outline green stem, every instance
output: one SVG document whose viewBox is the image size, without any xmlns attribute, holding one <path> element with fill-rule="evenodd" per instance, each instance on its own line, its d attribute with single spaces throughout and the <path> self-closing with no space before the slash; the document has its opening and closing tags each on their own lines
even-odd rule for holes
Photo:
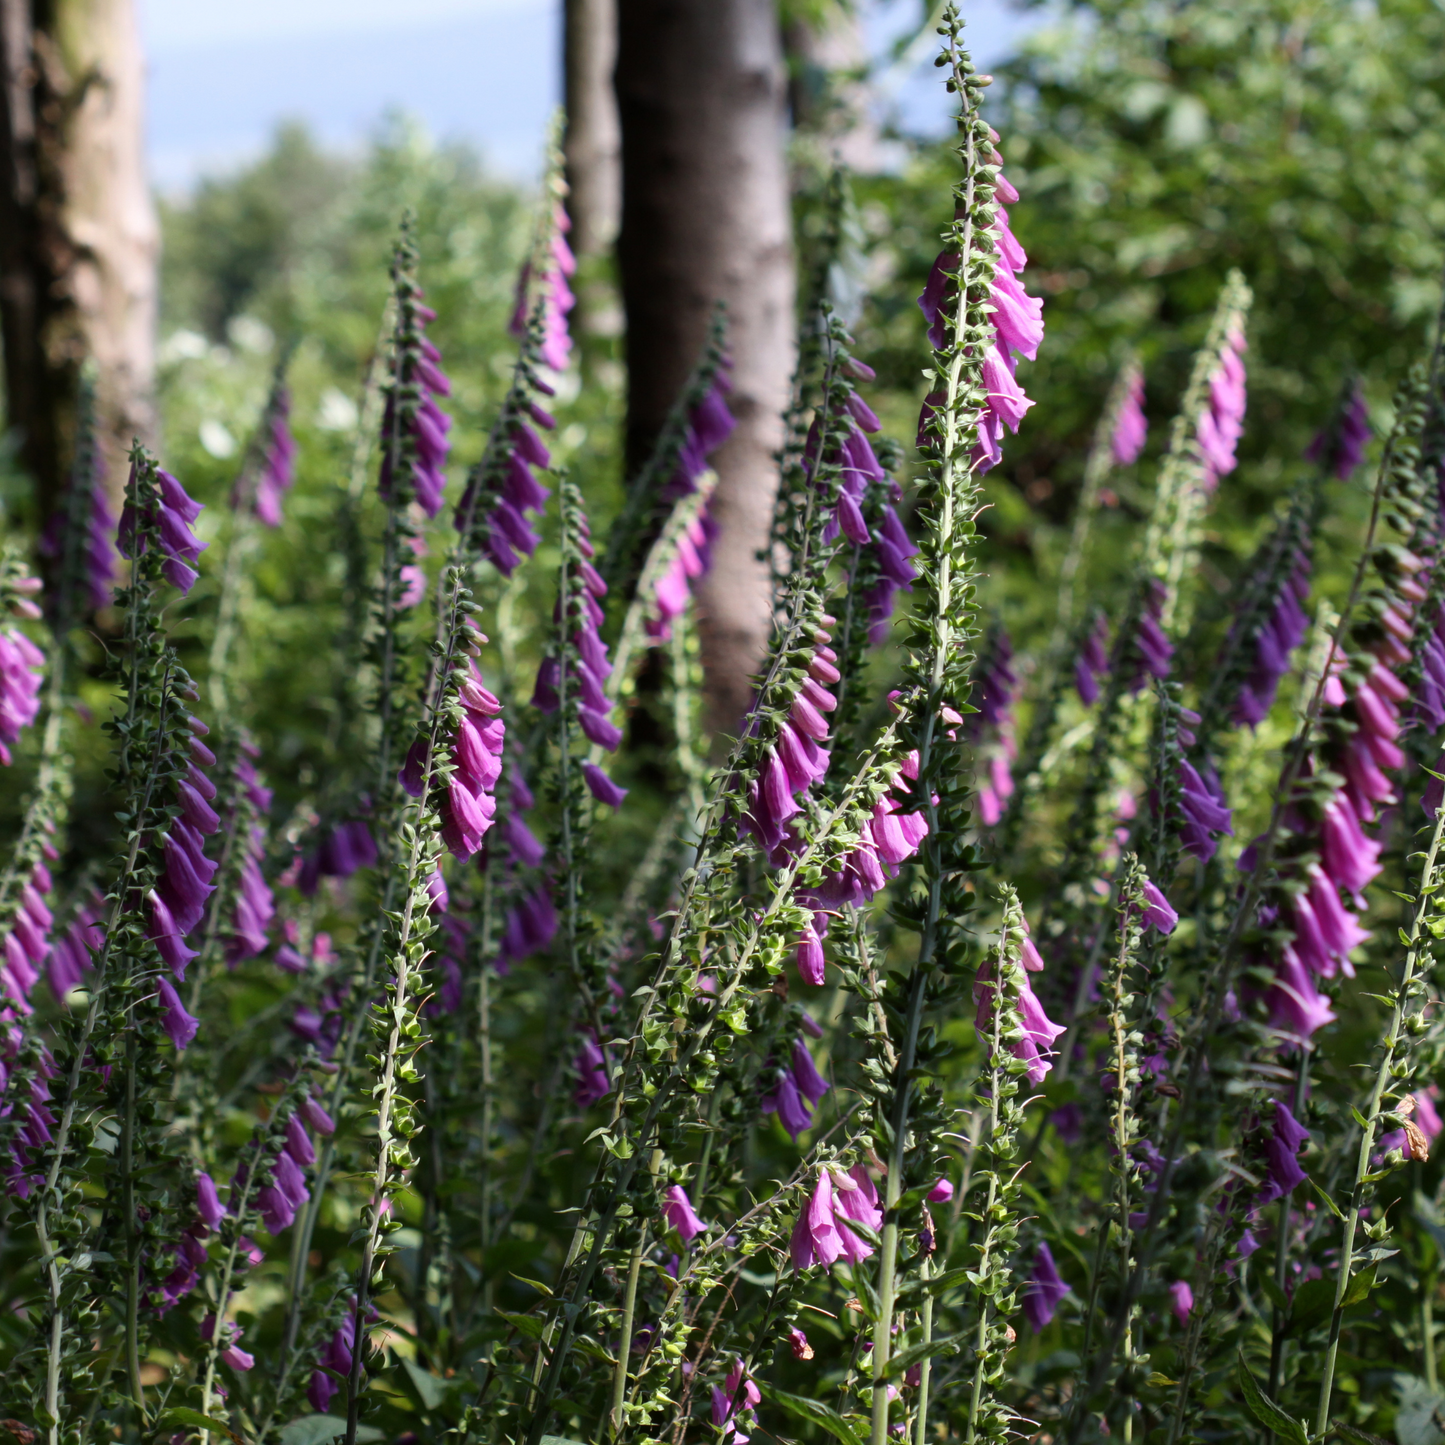
<svg viewBox="0 0 1445 1445">
<path fill-rule="evenodd" d="M 125 1062 L 125 1080 L 120 1143 L 120 1165 L 122 1180 L 122 1207 L 125 1253 L 126 1310 L 125 1323 L 125 1358 L 132 1399 L 143 1428 L 148 1423 L 139 1350 L 140 1244 L 135 1215 L 135 1116 L 136 1108 L 135 1075 L 137 1060 L 135 1037 L 135 1019 L 130 1017 Z"/>
<path fill-rule="evenodd" d="M 919 1383 L 915 1409 L 914 1445 L 927 1445 L 927 1425 L 931 1376 L 931 1357 L 925 1356 L 920 1363 Z M 920 1267 L 920 1278 L 925 1289 L 920 1317 L 921 1325 L 921 1343 L 927 1345 L 933 1341 L 934 1296 L 927 1291 L 927 1284 L 933 1272 L 931 1258 L 925 1258 Z"/>
<path fill-rule="evenodd" d="M 1292 1192 L 1286 1192 L 1280 1202 L 1278 1230 L 1276 1241 L 1275 1279 L 1278 1295 L 1283 1299 L 1287 1294 L 1289 1258 L 1289 1237 L 1292 1209 Z M 1269 1397 L 1278 1401 L 1284 1359 L 1284 1310 L 1276 1303 L 1273 1308 L 1270 1370 L 1268 1388 Z M 1297 1118 L 1302 1110 L 1308 1084 L 1310 1061 L 1310 1050 L 1307 1044 L 1301 1051 L 1294 1092 L 1293 1111 Z"/>
<path fill-rule="evenodd" d="M 1427 912 L 1434 905 L 1436 860 L 1445 831 L 1445 804 L 1437 810 L 1431 840 L 1421 873 L 1422 886 L 1406 942 L 1406 952 L 1382 1056 L 1371 1093 L 1365 1126 L 1362 1130 L 1350 1205 L 1344 1224 L 1329 1336 L 1322 1375 L 1315 1427 L 1316 1434 L 1323 1435 L 1329 1426 L 1329 1416 L 1342 1322 L 1345 1295 L 1350 1284 L 1357 1227 L 1365 1206 L 1366 1181 L 1384 1094 L 1396 1074 L 1396 1057 L 1405 1017 L 1422 957 L 1420 938 Z"/>
</svg>

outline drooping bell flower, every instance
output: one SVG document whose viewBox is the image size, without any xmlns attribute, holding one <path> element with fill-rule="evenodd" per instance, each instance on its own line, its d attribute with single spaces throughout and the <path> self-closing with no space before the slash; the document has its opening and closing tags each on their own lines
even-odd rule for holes
<svg viewBox="0 0 1445 1445">
<path fill-rule="evenodd" d="M 1396 1113 L 1409 1116 L 1414 1130 L 1400 1129 L 1385 1133 L 1378 1141 L 1373 1167 L 1379 1167 L 1380 1161 L 1394 1149 L 1399 1149 L 1406 1160 L 1419 1159 L 1422 1163 L 1428 1160 L 1431 1146 L 1442 1130 L 1442 1122 L 1433 1097 L 1434 1086 L 1417 1091 L 1398 1106 Z"/>
<path fill-rule="evenodd" d="M 1196 768 L 1184 758 L 1179 763 L 1180 805 L 1183 817 L 1180 833 L 1182 847 L 1201 861 L 1208 862 L 1218 848 L 1216 834 L 1233 835 L 1232 811 L 1223 800 L 1222 789 L 1212 767 L 1206 767 L 1206 774 L 1202 776 Z"/>
<path fill-rule="evenodd" d="M 801 1094 L 793 1074 L 786 1069 L 777 1072 L 774 1090 L 762 1100 L 761 1109 L 764 1114 L 777 1112 L 779 1121 L 792 1140 L 796 1141 L 799 1135 L 812 1126 L 812 1109 Z"/>
<path fill-rule="evenodd" d="M 1257 1199 L 1259 1205 L 1267 1204 L 1290 1193 L 1308 1177 L 1298 1164 L 1297 1156 L 1300 1150 L 1310 1139 L 1309 1131 L 1299 1124 L 1286 1104 L 1278 1099 L 1274 1107 L 1274 1127 L 1265 1147 L 1267 1166 L 1267 1179 Z"/>
<path fill-rule="evenodd" d="M 1099 697 L 1098 679 L 1109 672 L 1108 636 L 1109 630 L 1107 617 L 1101 612 L 1097 616 L 1084 638 L 1074 669 L 1075 686 L 1078 694 L 1085 707 L 1092 707 Z"/>
<path fill-rule="evenodd" d="M 396 464 L 410 465 L 408 481 L 414 499 L 429 519 L 440 511 L 445 487 L 444 466 L 451 444 L 448 434 L 453 419 L 441 411 L 436 398 L 450 395 L 450 381 L 440 369 L 440 352 L 425 334 L 425 326 L 436 318 L 436 312 L 422 302 L 423 291 L 413 283 L 399 291 L 398 299 L 403 315 L 397 363 L 399 375 L 387 398 L 382 427 L 382 455 L 379 480 L 380 496 L 391 499 Z M 416 399 L 407 399 L 407 389 L 416 391 Z"/>
<path fill-rule="evenodd" d="M 1059 1304 L 1069 1292 L 1069 1287 L 1059 1274 L 1047 1243 L 1041 1243 L 1035 1256 L 1033 1271 L 1029 1280 L 1023 1287 L 1020 1302 L 1024 1314 L 1035 1333 L 1041 1332 L 1053 1319 Z"/>
<path fill-rule="evenodd" d="M 450 751 L 453 768 L 441 805 L 442 837 L 456 858 L 465 859 L 477 852 L 495 817 L 496 801 L 493 790 L 501 771 L 505 731 L 500 702 L 485 687 L 474 661 L 467 659 L 466 676 L 458 696 L 464 710 Z"/>
<path fill-rule="evenodd" d="M 558 919 L 549 894 L 544 888 L 526 894 L 508 910 L 499 947 L 498 972 L 505 974 L 511 965 L 548 948 L 556 934 Z"/>
<path fill-rule="evenodd" d="M 599 767 L 587 761 L 582 769 L 587 788 L 597 800 L 607 806 L 614 808 L 619 807 L 627 795 L 628 790 L 620 787 Z"/>
<path fill-rule="evenodd" d="M 1193 1293 L 1189 1284 L 1183 1280 L 1173 1282 L 1168 1289 L 1171 1311 L 1181 1326 L 1186 1325 L 1194 1307 Z"/>
<path fill-rule="evenodd" d="M 1234 470 L 1237 464 L 1236 447 L 1242 433 L 1246 402 L 1245 371 L 1242 355 L 1248 346 L 1242 332 L 1230 331 L 1222 346 L 1218 366 L 1210 378 L 1208 399 L 1200 415 L 1197 427 L 1196 441 L 1204 466 L 1204 483 L 1206 490 L 1213 491 L 1221 478 Z"/>
<path fill-rule="evenodd" d="M 162 1026 L 179 1052 L 184 1051 L 193 1040 L 199 1027 L 199 1021 L 186 1011 L 176 990 L 169 980 L 162 976 L 156 984 L 163 1011 Z"/>
<path fill-rule="evenodd" d="M 61 587 L 47 598 L 53 610 L 61 606 L 61 591 L 69 595 L 83 590 L 86 605 L 93 610 L 107 606 L 111 601 L 118 560 L 116 550 L 117 519 L 106 496 L 104 460 L 83 416 L 81 434 L 77 439 L 77 462 L 56 509 L 52 512 L 36 544 L 39 555 L 56 564 L 62 578 Z M 71 606 L 80 606 L 77 598 Z"/>
<path fill-rule="evenodd" d="M 154 471 L 156 490 L 153 501 L 145 503 L 144 522 L 155 529 L 157 546 L 164 559 L 161 571 L 182 594 L 188 594 L 199 575 L 193 565 L 209 544 L 199 542 L 190 529 L 204 507 L 189 497 L 178 479 L 157 466 Z M 138 526 L 134 501 L 128 500 L 123 508 L 117 537 L 121 555 L 129 558 L 146 550 L 149 542 Z M 133 461 L 127 498 L 136 496 L 136 465 Z"/>
<path fill-rule="evenodd" d="M 575 1104 L 583 1108 L 590 1107 L 611 1092 L 611 1081 L 604 1052 L 593 1035 L 589 1033 L 585 1036 L 582 1049 L 574 1063 L 578 1079 L 573 1095 Z"/>
<path fill-rule="evenodd" d="M 1287 944 L 1282 949 L 1275 967 L 1275 976 L 1267 995 L 1271 1025 L 1289 1037 L 1307 1041 L 1318 1029 L 1336 1018 L 1327 998 L 1320 994 L 1311 973 L 1302 963 L 1294 947 Z"/>
<path fill-rule="evenodd" d="M 1066 1027 L 1055 1023 L 1049 1018 L 1028 981 L 1027 974 L 1030 970 L 1026 959 L 1021 958 L 1025 968 L 1025 976 L 1017 998 L 1018 1017 L 1024 1034 L 1013 1046 L 1013 1055 L 1027 1064 L 1027 1075 L 1033 1085 L 1041 1083 L 1052 1067 L 1053 1044 L 1066 1032 Z M 975 1027 L 981 1039 L 987 1040 L 991 1035 L 994 1005 L 994 968 L 991 956 L 978 968 L 973 985 L 973 995 L 976 1006 Z"/>
<path fill-rule="evenodd" d="M 1111 452 L 1115 465 L 1125 468 L 1136 461 L 1144 446 L 1147 436 L 1147 420 L 1143 408 L 1145 394 L 1143 373 L 1136 368 L 1132 372 L 1127 383 L 1122 403 L 1119 408 L 1110 440 Z"/>
<path fill-rule="evenodd" d="M 1145 928 L 1152 928 L 1165 935 L 1171 934 L 1178 921 L 1178 914 L 1164 894 L 1153 881 L 1145 878 L 1143 885 L 1143 898 L 1142 923 Z"/>
<path fill-rule="evenodd" d="M 698 1216 L 685 1189 L 679 1185 L 673 1185 L 666 1191 L 665 1198 L 664 1216 L 667 1226 L 676 1230 L 685 1245 L 706 1230 L 707 1226 Z"/>
<path fill-rule="evenodd" d="M 697 493 L 709 465 L 709 459 L 729 438 L 737 424 L 726 401 L 731 388 L 729 359 L 714 352 L 703 365 L 713 367 L 711 379 L 698 402 L 687 409 L 675 465 L 660 494 L 664 503 Z M 706 375 L 705 369 L 699 379 L 699 385 Z"/>
</svg>

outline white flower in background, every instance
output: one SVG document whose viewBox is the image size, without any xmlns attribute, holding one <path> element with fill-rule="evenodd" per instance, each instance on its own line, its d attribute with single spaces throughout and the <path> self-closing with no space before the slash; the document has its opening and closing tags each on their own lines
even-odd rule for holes
<svg viewBox="0 0 1445 1445">
<path fill-rule="evenodd" d="M 328 387 L 321 395 L 316 417 L 316 425 L 324 431 L 342 432 L 354 429 L 358 421 L 358 413 L 356 405 L 352 399 L 335 387 Z"/>
<path fill-rule="evenodd" d="M 201 423 L 198 432 L 200 442 L 205 451 L 215 458 L 226 459 L 235 454 L 237 447 L 236 440 L 229 431 L 219 420 L 207 419 Z"/>
</svg>

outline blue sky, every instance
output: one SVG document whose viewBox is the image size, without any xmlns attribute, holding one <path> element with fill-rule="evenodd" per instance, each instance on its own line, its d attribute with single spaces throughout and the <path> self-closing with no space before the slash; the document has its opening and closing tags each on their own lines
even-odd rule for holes
<svg viewBox="0 0 1445 1445">
<path fill-rule="evenodd" d="M 388 109 L 415 115 L 437 139 L 465 139 L 475 144 L 498 170 L 522 177 L 535 173 L 548 114 L 560 98 L 560 0 L 402 0 L 231 0 L 138 0 L 150 67 L 149 145 L 153 178 L 166 191 L 182 190 L 201 175 L 227 170 L 261 152 L 280 121 L 301 118 L 326 145 L 343 149 L 358 147 Z M 1034 22 L 1012 11 L 1005 0 L 976 0 L 967 6 L 971 43 L 981 64 L 993 64 Z M 899 87 L 897 101 L 910 123 L 932 127 L 947 111 L 937 71 L 926 60 Z M 918 0 L 863 0 L 870 36 L 880 49 L 918 14 Z"/>
</svg>

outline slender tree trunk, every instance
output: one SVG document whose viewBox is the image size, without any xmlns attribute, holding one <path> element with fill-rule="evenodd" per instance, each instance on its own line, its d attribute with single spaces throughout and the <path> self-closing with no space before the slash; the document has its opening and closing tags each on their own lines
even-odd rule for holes
<svg viewBox="0 0 1445 1445">
<path fill-rule="evenodd" d="M 74 441 L 75 401 L 81 365 L 91 358 L 96 365 L 102 451 L 113 496 L 123 490 L 125 456 L 134 438 L 149 439 L 153 424 L 152 398 L 158 229 L 144 166 L 143 65 L 133 0 L 0 0 L 0 65 L 5 90 L 0 122 L 0 322 L 3 333 L 8 424 L 20 433 L 21 459 L 36 481 L 42 509 L 48 511 L 67 472 Z"/>
<path fill-rule="evenodd" d="M 710 314 L 718 299 L 727 304 L 736 431 L 715 459 L 720 479 L 711 510 L 720 527 L 711 571 L 699 593 L 699 619 L 710 722 L 714 730 L 735 731 L 751 697 L 751 674 L 762 659 L 770 627 L 767 564 L 757 555 L 766 547 L 777 480 L 776 463 L 794 353 L 794 282 L 785 155 L 786 91 L 775 0 L 619 0 L 619 46 L 616 81 L 623 136 L 623 212 L 619 256 L 628 337 L 629 389 L 626 454 L 634 467 L 645 456 L 703 345 Z"/>
<path fill-rule="evenodd" d="M 580 260 L 607 254 L 617 239 L 621 213 L 621 134 L 613 76 L 617 58 L 617 0 L 565 0 L 565 91 L 566 121 L 564 152 L 569 189 L 568 211 L 572 222 L 571 245 Z"/>
<path fill-rule="evenodd" d="M 789 96 L 794 126 L 818 154 L 810 159 L 826 167 L 839 162 L 856 174 L 875 174 L 882 166 L 882 143 L 872 107 L 873 92 L 868 80 L 869 60 L 858 4 L 835 3 L 811 22 L 800 18 L 789 22 L 784 36 L 789 74 Z"/>
</svg>

